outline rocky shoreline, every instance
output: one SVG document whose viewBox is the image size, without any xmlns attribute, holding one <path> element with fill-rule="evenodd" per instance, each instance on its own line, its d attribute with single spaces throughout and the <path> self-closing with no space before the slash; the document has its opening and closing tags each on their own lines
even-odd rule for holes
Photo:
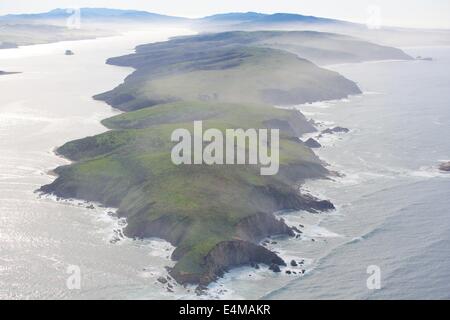
<svg viewBox="0 0 450 320">
<path fill-rule="evenodd" d="M 232 269 L 243 266 L 256 266 L 260 264 L 266 265 L 274 272 L 281 272 L 279 267 L 288 265 L 280 256 L 261 245 L 263 241 L 274 236 L 295 237 L 300 235 L 298 228 L 288 226 L 283 219 L 277 219 L 273 213 L 282 210 L 296 211 L 303 210 L 314 213 L 330 211 L 336 209 L 330 201 L 317 199 L 309 195 L 303 195 L 294 191 L 280 191 L 270 186 L 257 191 L 261 198 L 272 197 L 270 208 L 271 213 L 263 212 L 241 219 L 236 225 L 236 232 L 235 239 L 221 242 L 214 246 L 204 258 L 203 273 L 185 273 L 173 268 L 167 268 L 169 275 L 180 285 L 197 284 L 202 289 L 216 280 Z M 162 218 L 140 228 L 124 228 L 123 236 L 134 239 L 159 238 L 167 241 L 176 248 L 171 257 L 175 261 L 179 261 L 186 253 L 180 247 L 184 237 L 178 231 L 174 230 L 172 222 L 168 219 Z M 80 196 L 67 190 L 63 191 L 58 185 L 51 184 L 38 189 L 39 193 L 55 196 L 60 199 L 80 199 L 86 202 L 86 209 L 93 209 L 93 205 L 88 203 L 97 203 L 110 207 L 118 207 L 117 203 L 112 203 L 94 195 L 92 197 Z M 118 219 L 126 219 L 127 215 L 119 209 L 115 214 Z"/>
<path fill-rule="evenodd" d="M 169 274 L 180 284 L 197 284 L 203 287 L 216 280 L 229 270 L 240 266 L 264 264 L 270 267 L 272 271 L 279 272 L 281 266 L 285 266 L 286 262 L 280 257 L 260 244 L 264 240 L 273 236 L 295 237 L 299 234 L 297 229 L 289 227 L 283 220 L 278 220 L 273 213 L 285 210 L 290 210 L 294 211 L 303 210 L 315 213 L 333 210 L 334 206 L 330 201 L 317 199 L 309 195 L 302 194 L 294 187 L 298 181 L 311 178 L 324 178 L 328 173 L 320 164 L 316 164 L 307 169 L 303 166 L 292 165 L 280 167 L 280 176 L 288 183 L 284 187 L 274 184 L 253 187 L 248 195 L 248 202 L 257 204 L 253 210 L 261 211 L 238 219 L 233 227 L 234 231 L 231 239 L 219 242 L 210 249 L 202 259 L 200 272 L 184 272 L 182 268 L 169 268 Z M 124 229 L 124 236 L 136 239 L 159 238 L 167 241 L 177 248 L 170 258 L 175 261 L 182 261 L 190 252 L 190 247 L 183 246 L 191 223 L 190 218 L 175 222 L 171 214 L 147 222 L 131 223 Z M 99 192 L 89 187 L 78 188 L 65 177 L 64 171 L 71 165 L 55 169 L 54 173 L 58 177 L 52 184 L 41 187 L 39 191 L 47 194 L 51 194 L 64 199 L 80 199 L 103 204 L 108 207 L 118 207 L 117 216 L 129 220 L 130 214 L 129 209 L 123 208 L 119 199 Z M 64 148 L 60 148 L 54 153 L 73 161 L 80 161 L 79 154 L 67 152 Z M 297 136 L 293 126 L 282 125 L 284 131 Z M 145 212 L 150 207 L 144 207 L 138 212 Z M 273 122 L 268 121 L 272 127 Z"/>
</svg>

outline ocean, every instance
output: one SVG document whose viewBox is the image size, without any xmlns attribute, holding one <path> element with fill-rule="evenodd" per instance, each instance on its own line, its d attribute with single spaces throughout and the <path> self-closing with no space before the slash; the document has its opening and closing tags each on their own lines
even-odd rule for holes
<svg viewBox="0 0 450 320">
<path fill-rule="evenodd" d="M 135 241 L 119 237 L 124 222 L 113 218 L 111 208 L 86 209 L 89 204 L 79 201 L 58 201 L 50 197 L 40 197 L 33 191 L 54 179 L 49 170 L 68 163 L 54 154 L 53 149 L 71 140 L 100 133 L 106 130 L 98 121 L 118 113 L 105 104 L 91 99 L 92 95 L 111 89 L 123 81 L 132 69 L 104 65 L 107 58 L 128 53 L 138 44 L 164 40 L 167 36 L 189 33 L 185 30 L 156 30 L 150 33 L 100 39 L 33 46 L 0 51 L 0 67 L 7 71 L 20 71 L 24 73 L 0 77 L 0 275 L 0 299 L 174 299 L 197 298 L 268 299 L 379 299 L 387 298 L 412 299 L 450 298 L 450 175 L 437 171 L 440 161 L 450 160 L 450 48 L 404 48 L 411 55 L 432 56 L 434 61 L 394 61 L 328 66 L 357 83 L 365 93 L 342 100 L 297 106 L 306 116 L 318 122 L 321 128 L 340 126 L 351 129 L 349 133 L 323 137 L 318 141 L 324 146 L 316 152 L 339 176 L 328 180 L 310 181 L 303 187 L 304 191 L 332 201 L 337 207 L 336 212 L 321 214 L 300 212 L 278 213 L 290 224 L 302 229 L 304 235 L 298 239 L 272 239 L 269 246 L 288 261 L 298 261 L 297 267 L 287 266 L 280 275 L 261 269 L 241 268 L 231 272 L 209 288 L 206 296 L 197 297 L 192 287 L 176 287 L 169 293 L 157 278 L 167 275 L 164 267 L 174 265 L 168 258 L 174 248 L 162 240 Z M 371 265 L 380 269 L 380 290 L 372 290 L 367 287 L 368 269 Z M 81 289 L 68 289 L 71 266 L 78 266 L 81 273 Z M 65 49 L 74 50 L 75 56 L 64 56 Z"/>
<path fill-rule="evenodd" d="M 303 279 L 295 279 L 285 286 L 267 294 L 264 298 L 277 299 L 450 299 L 450 175 L 437 170 L 440 162 L 450 160 L 450 74 L 450 48 L 442 48 L 405 48 L 406 52 L 414 56 L 433 57 L 434 61 L 396 61 L 333 66 L 332 69 L 357 82 L 365 94 L 342 101 L 299 107 L 310 117 L 331 126 L 341 126 L 351 129 L 350 133 L 324 141 L 325 147 L 317 153 L 335 170 L 346 176 L 331 181 L 314 181 L 307 187 L 332 200 L 338 206 L 336 212 L 320 220 L 319 226 L 340 236 L 321 238 L 330 242 L 323 254 L 306 253 L 315 260 L 311 271 Z M 368 266 L 377 266 L 380 272 L 380 289 L 371 290 L 367 288 Z"/>
</svg>

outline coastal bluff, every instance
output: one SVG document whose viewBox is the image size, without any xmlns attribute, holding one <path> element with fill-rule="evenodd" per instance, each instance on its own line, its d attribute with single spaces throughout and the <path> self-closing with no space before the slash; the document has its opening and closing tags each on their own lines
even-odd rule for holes
<svg viewBox="0 0 450 320">
<path fill-rule="evenodd" d="M 287 264 L 281 257 L 259 243 L 270 236 L 296 237 L 298 232 L 273 212 L 292 211 L 327 212 L 335 208 L 330 201 L 315 198 L 299 191 L 299 187 L 306 179 L 326 179 L 330 174 L 325 165 L 306 144 L 298 139 L 301 135 L 318 131 L 299 111 L 276 108 L 273 105 L 288 105 L 342 98 L 362 93 L 357 84 L 337 73 L 320 67 L 296 54 L 273 46 L 277 43 L 276 37 L 286 37 L 284 33 L 230 32 L 172 38 L 168 41 L 138 46 L 134 54 L 108 59 L 109 64 L 131 67 L 136 69 L 121 85 L 94 98 L 125 112 L 101 122 L 110 130 L 102 134 L 69 142 L 58 148 L 56 152 L 73 162 L 69 165 L 54 169 L 58 176 L 54 182 L 40 188 L 41 192 L 54 194 L 63 198 L 74 198 L 98 202 L 110 207 L 118 207 L 117 216 L 126 218 L 125 236 L 138 239 L 154 237 L 164 239 L 176 247 L 171 257 L 176 263 L 169 271 L 173 278 L 183 285 L 189 283 L 206 286 L 233 268 L 246 265 L 265 264 L 275 271 Z M 170 138 L 172 131 L 181 128 L 192 131 L 193 121 L 202 120 L 204 128 L 237 129 L 278 129 L 280 133 L 280 170 L 276 176 L 260 176 L 260 165 L 231 165 L 227 166 L 189 165 L 175 166 L 171 160 L 171 150 L 174 145 Z M 389 51 L 396 57 L 400 54 L 398 50 L 386 49 L 384 57 L 389 58 Z M 270 38 L 270 48 L 263 45 Z M 349 39 L 341 39 L 343 46 Z M 324 39 L 331 35 L 323 34 Z"/>
</svg>

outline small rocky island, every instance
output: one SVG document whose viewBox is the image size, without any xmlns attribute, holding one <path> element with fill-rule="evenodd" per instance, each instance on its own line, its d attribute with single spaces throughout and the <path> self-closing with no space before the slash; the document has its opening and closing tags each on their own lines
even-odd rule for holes
<svg viewBox="0 0 450 320">
<path fill-rule="evenodd" d="M 450 172 L 450 161 L 446 162 L 445 162 L 440 165 L 439 168 L 441 171 Z"/>
<path fill-rule="evenodd" d="M 321 148 L 322 146 L 318 141 L 312 138 L 308 139 L 305 143 L 305 145 L 309 147 L 310 148 L 314 149 L 315 148 Z"/>
<path fill-rule="evenodd" d="M 66 50 L 65 53 L 66 56 L 70 56 L 74 55 L 74 52 L 71 50 Z"/>
</svg>

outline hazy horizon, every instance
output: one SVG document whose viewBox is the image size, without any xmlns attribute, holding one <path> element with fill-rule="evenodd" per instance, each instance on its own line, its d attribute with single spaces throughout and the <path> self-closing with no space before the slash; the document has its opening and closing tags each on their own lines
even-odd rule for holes
<svg viewBox="0 0 450 320">
<path fill-rule="evenodd" d="M 26 0 L 2 0 L 0 4 L 0 15 L 24 13 L 35 13 L 46 12 L 58 8 L 79 8 L 83 7 L 125 9 L 139 10 L 166 15 L 192 18 L 196 18 L 216 14 L 234 12 L 247 12 L 251 11 L 270 14 L 275 13 L 289 13 L 315 16 L 361 23 L 365 23 L 375 15 L 379 17 L 382 25 L 403 27 L 418 28 L 450 29 L 450 2 L 446 0 L 437 0 L 432 3 L 418 0 L 407 1 L 403 0 L 393 2 L 386 0 L 371 1 L 367 0 L 346 0 L 337 5 L 333 0 L 298 1 L 288 0 L 282 1 L 262 0 L 257 3 L 249 0 L 245 1 L 231 0 L 221 3 L 204 0 L 195 0 L 188 3 L 178 0 L 167 1 L 157 0 L 150 2 L 139 0 L 133 0 L 125 2 L 118 0 L 96 0 L 92 1 L 80 0 L 43 0 L 38 2 Z"/>
</svg>

